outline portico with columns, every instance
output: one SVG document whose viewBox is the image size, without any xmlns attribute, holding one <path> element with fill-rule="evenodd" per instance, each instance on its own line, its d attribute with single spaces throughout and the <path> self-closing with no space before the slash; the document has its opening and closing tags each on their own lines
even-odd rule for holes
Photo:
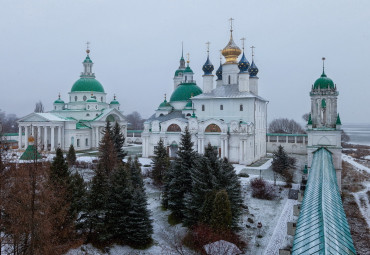
<svg viewBox="0 0 370 255">
<path fill-rule="evenodd" d="M 39 150 L 54 152 L 57 147 L 67 151 L 71 145 L 75 146 L 75 151 L 97 149 L 102 138 L 104 129 L 107 121 L 110 121 L 112 126 L 117 122 L 121 129 L 122 134 L 127 137 L 127 122 L 120 108 L 120 104 L 116 99 L 115 94 L 109 104 L 107 101 L 107 96 L 101 83 L 95 79 L 95 75 L 92 71 L 93 62 L 90 57 L 90 49 L 86 50 L 87 55 L 85 59 L 82 63 L 84 67 L 79 79 L 74 83 L 68 96 L 69 102 L 65 103 L 61 98 L 60 94 L 53 104 L 53 110 L 43 113 L 32 113 L 18 120 L 19 128 L 18 147 L 22 150 L 28 148 L 28 137 L 32 135 Z"/>
</svg>

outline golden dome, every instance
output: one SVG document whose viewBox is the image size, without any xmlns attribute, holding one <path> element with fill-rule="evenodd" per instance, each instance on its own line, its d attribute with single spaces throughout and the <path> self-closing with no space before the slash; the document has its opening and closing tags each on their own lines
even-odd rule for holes
<svg viewBox="0 0 370 255">
<path fill-rule="evenodd" d="M 237 59 L 238 57 L 241 53 L 241 49 L 237 46 L 233 40 L 232 34 L 232 30 L 231 32 L 230 39 L 228 43 L 224 49 L 222 50 L 222 54 L 225 58 L 226 60 L 226 64 L 229 63 L 237 63 Z"/>
<path fill-rule="evenodd" d="M 28 137 L 28 142 L 32 143 L 36 140 L 35 139 L 32 135 Z"/>
</svg>

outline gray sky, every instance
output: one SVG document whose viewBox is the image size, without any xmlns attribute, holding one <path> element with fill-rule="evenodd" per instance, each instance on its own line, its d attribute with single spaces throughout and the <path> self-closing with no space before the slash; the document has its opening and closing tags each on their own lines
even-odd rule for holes
<svg viewBox="0 0 370 255">
<path fill-rule="evenodd" d="M 184 41 L 184 53 L 190 52 L 190 65 L 194 72 L 198 86 L 202 87 L 202 66 L 206 60 L 206 42 L 211 41 L 210 57 L 217 70 L 219 63 L 219 50 L 226 46 L 229 38 L 229 18 L 234 17 L 234 40 L 241 47 L 240 38 L 246 37 L 246 56 L 251 63 L 250 45 L 256 46 L 255 61 L 259 69 L 259 94 L 270 101 L 268 108 L 269 120 L 280 117 L 292 118 L 300 122 L 302 114 L 310 110 L 309 92 L 314 81 L 321 75 L 322 69 L 321 57 L 326 56 L 326 73 L 337 85 L 339 92 L 339 111 L 343 123 L 370 123 L 370 74 L 369 70 L 370 48 L 370 1 L 315 0 L 267 1 L 229 0 L 225 1 L 175 0 L 117 1 L 97 0 L 27 0 L 0 0 L 0 109 L 23 116 L 33 111 L 36 100 L 41 100 L 49 111 L 59 91 L 65 101 L 74 82 L 79 78 L 85 53 L 86 41 L 91 42 L 91 58 L 95 63 L 93 69 L 97 78 L 103 85 L 110 101 L 115 92 L 125 114 L 137 110 L 144 117 L 149 117 L 163 100 L 163 93 L 171 95 L 173 86 L 172 77 L 178 66 L 181 53 L 181 41 Z"/>
</svg>

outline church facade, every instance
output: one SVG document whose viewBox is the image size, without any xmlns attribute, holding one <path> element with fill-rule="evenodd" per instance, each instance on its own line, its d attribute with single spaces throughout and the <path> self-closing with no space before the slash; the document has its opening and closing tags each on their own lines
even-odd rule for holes
<svg viewBox="0 0 370 255">
<path fill-rule="evenodd" d="M 251 65 L 245 56 L 243 45 L 243 52 L 234 42 L 231 29 L 230 40 L 222 52 L 226 62 L 220 64 L 215 77 L 213 74 L 214 68 L 208 56 L 203 68 L 203 89 L 197 86 L 193 78 L 194 73 L 189 65 L 189 58 L 186 66 L 183 55 L 180 60 L 180 65 L 174 76 L 174 90 L 169 101 L 165 98 L 156 111 L 144 124 L 144 130 L 142 134 L 142 153 L 143 157 L 153 156 L 155 147 L 161 138 L 164 142 L 171 157 L 175 157 L 180 141 L 182 132 L 187 128 L 192 135 L 192 140 L 196 151 L 203 154 L 205 148 L 209 143 L 216 148 L 220 157 L 227 157 L 231 163 L 250 164 L 266 155 L 267 107 L 268 101 L 258 95 L 258 69 L 254 61 L 252 51 L 252 61 Z M 240 60 L 237 58 L 242 54 Z"/>
<path fill-rule="evenodd" d="M 81 74 L 79 79 L 73 85 L 69 94 L 68 103 L 64 102 L 59 95 L 58 99 L 54 102 L 52 111 L 44 113 L 32 113 L 18 120 L 19 128 L 19 135 L 18 142 L 20 150 L 28 148 L 28 137 L 31 136 L 35 137 L 38 148 L 44 151 L 54 151 L 59 147 L 66 151 L 72 143 L 77 151 L 94 149 L 98 148 L 101 139 L 103 135 L 103 131 L 107 120 L 113 123 L 118 122 L 125 137 L 127 136 L 127 122 L 120 109 L 120 103 L 116 100 L 115 95 L 112 101 L 108 104 L 107 96 L 101 83 L 95 79 L 95 75 L 92 71 L 93 63 L 89 56 L 90 50 L 87 48 L 87 55 L 83 63 L 84 70 Z"/>
</svg>

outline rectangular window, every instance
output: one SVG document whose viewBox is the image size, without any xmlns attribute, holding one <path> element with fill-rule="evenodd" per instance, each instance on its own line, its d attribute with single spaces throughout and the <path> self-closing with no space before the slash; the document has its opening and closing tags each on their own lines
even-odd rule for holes
<svg viewBox="0 0 370 255">
<path fill-rule="evenodd" d="M 80 139 L 77 139 L 77 147 L 80 147 Z"/>
<path fill-rule="evenodd" d="M 88 143 L 88 138 L 86 138 L 85 141 L 85 146 L 89 146 Z"/>
<path fill-rule="evenodd" d="M 223 105 L 220 105 L 220 110 L 223 110 Z"/>
<path fill-rule="evenodd" d="M 205 111 L 205 105 L 202 105 L 202 111 Z"/>
<path fill-rule="evenodd" d="M 240 111 L 243 111 L 243 105 L 241 103 L 240 107 Z"/>
</svg>

